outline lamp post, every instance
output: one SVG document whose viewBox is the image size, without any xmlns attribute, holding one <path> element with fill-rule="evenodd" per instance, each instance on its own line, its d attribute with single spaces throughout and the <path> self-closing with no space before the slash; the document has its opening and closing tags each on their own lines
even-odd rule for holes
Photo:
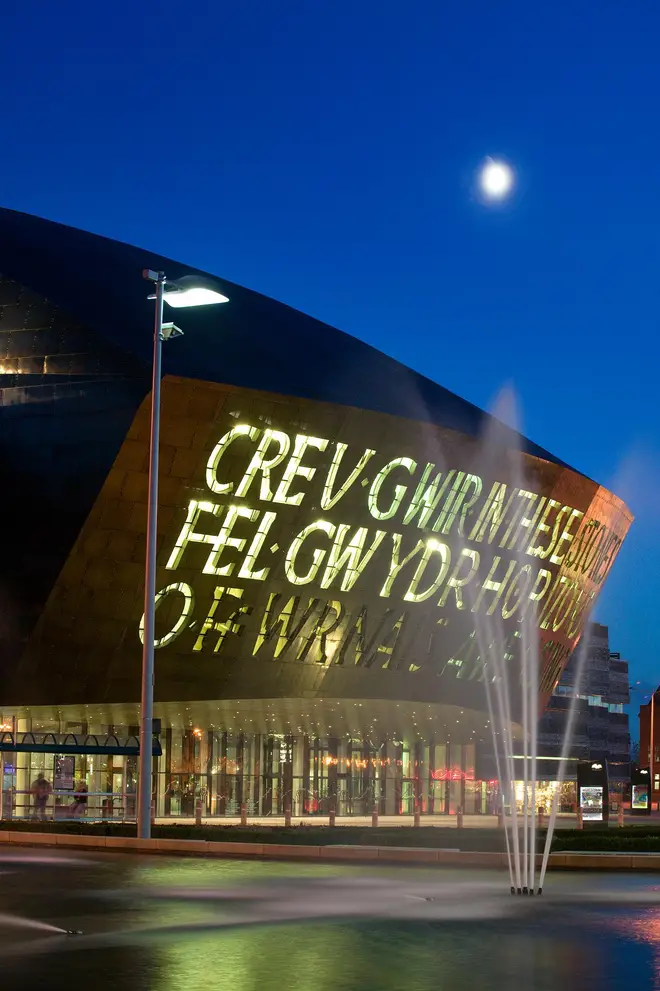
<svg viewBox="0 0 660 991">
<path fill-rule="evenodd" d="M 138 837 L 148 839 L 151 834 L 154 672 L 156 572 L 160 414 L 160 402 L 162 343 L 184 333 L 172 323 L 163 323 L 164 301 L 174 307 L 198 306 L 229 301 L 226 297 L 216 290 L 203 285 L 194 276 L 168 282 L 163 272 L 145 269 L 142 278 L 155 284 L 155 295 L 148 297 L 155 300 L 153 343 L 150 443 L 144 609 L 142 638 L 143 642 L 138 785 Z"/>
</svg>

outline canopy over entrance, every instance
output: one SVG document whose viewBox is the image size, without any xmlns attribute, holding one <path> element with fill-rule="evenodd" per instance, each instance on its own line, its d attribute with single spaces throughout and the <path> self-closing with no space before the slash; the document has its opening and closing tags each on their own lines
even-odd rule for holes
<svg viewBox="0 0 660 991">
<path fill-rule="evenodd" d="M 118 737 L 114 735 L 34 733 L 19 733 L 3 732 L 0 736 L 0 752 L 51 753 L 61 755 L 118 755 L 135 756 L 139 755 L 139 740 L 138 736 Z M 161 756 L 162 751 L 159 739 L 153 738 L 152 753 L 155 758 Z"/>
</svg>

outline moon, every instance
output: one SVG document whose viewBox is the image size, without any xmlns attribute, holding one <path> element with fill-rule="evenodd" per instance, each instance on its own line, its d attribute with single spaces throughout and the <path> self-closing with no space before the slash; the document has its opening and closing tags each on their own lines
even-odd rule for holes
<svg viewBox="0 0 660 991">
<path fill-rule="evenodd" d="M 504 162 L 487 158 L 480 171 L 479 180 L 480 187 L 483 193 L 488 199 L 497 200 L 504 199 L 512 190 L 514 183 L 514 174 L 512 168 Z"/>
</svg>

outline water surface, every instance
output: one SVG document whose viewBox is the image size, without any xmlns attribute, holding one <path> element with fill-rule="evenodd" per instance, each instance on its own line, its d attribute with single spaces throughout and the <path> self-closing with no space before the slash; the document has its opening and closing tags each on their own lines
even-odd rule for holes
<svg viewBox="0 0 660 991">
<path fill-rule="evenodd" d="M 0 920 L 0 969 L 5 987 L 30 990 L 40 985 L 135 991 L 192 991 L 200 988 L 239 991 L 484 991 L 527 988 L 578 991 L 585 989 L 660 989 L 660 887 L 657 877 L 608 875 L 548 875 L 544 897 L 523 902 L 506 894 L 506 878 L 491 873 L 442 871 L 420 868 L 356 867 L 99 855 L 69 858 L 25 852 L 1 862 L 3 899 Z M 84 936 L 63 936 L 40 925 L 83 930 Z M 22 920 L 37 921 L 38 927 L 23 925 Z"/>
</svg>

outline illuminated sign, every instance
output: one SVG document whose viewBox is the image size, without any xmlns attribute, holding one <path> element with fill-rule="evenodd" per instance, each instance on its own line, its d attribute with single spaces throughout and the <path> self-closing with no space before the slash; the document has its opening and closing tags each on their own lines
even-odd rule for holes
<svg viewBox="0 0 660 991">
<path fill-rule="evenodd" d="M 580 805 L 582 816 L 584 821 L 603 821 L 604 817 L 604 811 L 603 807 L 604 799 L 604 788 L 601 786 L 582 786 L 580 789 Z"/>
<path fill-rule="evenodd" d="M 472 621 L 462 626 L 464 633 L 441 659 L 437 647 L 457 625 L 452 618 L 473 614 L 501 618 L 508 633 L 502 649 L 511 659 L 520 649 L 520 624 L 531 609 L 543 637 L 544 691 L 551 690 L 625 536 L 614 513 L 596 519 L 591 503 L 584 510 L 549 495 L 460 469 L 417 460 L 408 453 L 385 459 L 373 448 L 241 421 L 224 432 L 214 444 L 200 479 L 194 479 L 175 531 L 163 548 L 164 567 L 172 579 L 157 591 L 157 648 L 214 655 L 235 649 L 241 637 L 240 653 L 304 663 L 348 665 L 414 672 L 436 665 L 437 673 L 475 681 L 484 677 Z"/>
<path fill-rule="evenodd" d="M 645 811 L 649 809 L 649 787 L 648 783 L 643 785 L 632 785 L 632 793 L 631 808 L 634 810 L 638 810 Z"/>
</svg>

